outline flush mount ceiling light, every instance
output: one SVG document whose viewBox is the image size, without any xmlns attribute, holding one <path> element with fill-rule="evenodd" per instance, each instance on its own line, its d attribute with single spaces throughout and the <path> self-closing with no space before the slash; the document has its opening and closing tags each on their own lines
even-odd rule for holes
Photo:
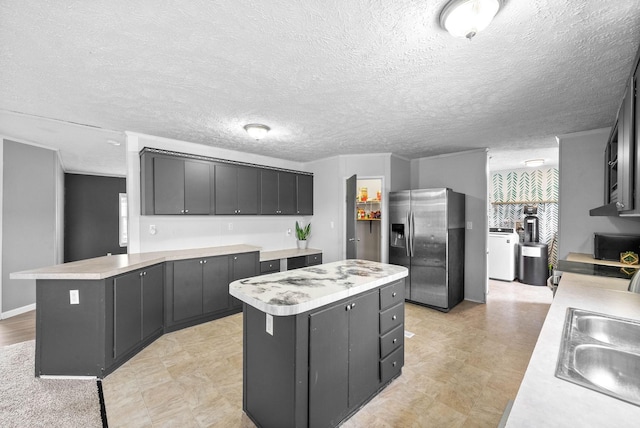
<svg viewBox="0 0 640 428">
<path fill-rule="evenodd" d="M 120 146 L 121 144 L 120 142 L 112 139 L 108 139 L 107 142 L 109 144 L 113 146 Z"/>
<path fill-rule="evenodd" d="M 542 166 L 544 163 L 544 159 L 530 159 L 532 160 L 527 160 L 524 162 L 527 167 L 535 167 Z"/>
<path fill-rule="evenodd" d="M 243 127 L 249 135 L 254 139 L 259 140 L 265 137 L 270 130 L 268 126 L 261 124 L 248 124 Z"/>
<path fill-rule="evenodd" d="M 465 37 L 470 40 L 479 32 L 486 28 L 490 23 L 499 10 L 502 4 L 502 0 L 451 0 L 443 9 L 440 16 L 440 25 L 455 37 Z"/>
</svg>

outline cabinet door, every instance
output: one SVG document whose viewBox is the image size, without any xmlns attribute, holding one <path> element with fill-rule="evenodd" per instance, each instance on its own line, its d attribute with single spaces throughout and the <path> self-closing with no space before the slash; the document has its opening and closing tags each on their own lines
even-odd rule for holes
<svg viewBox="0 0 640 428">
<path fill-rule="evenodd" d="M 156 265 L 143 270 L 142 283 L 142 338 L 143 340 L 162 329 L 164 316 L 163 310 L 164 298 L 163 300 L 164 286 L 164 271 L 162 265 Z"/>
<path fill-rule="evenodd" d="M 202 298 L 203 294 L 202 259 L 189 259 L 174 262 L 173 295 L 173 321 L 179 321 L 202 315 Z"/>
<path fill-rule="evenodd" d="M 286 215 L 291 215 L 296 214 L 296 175 L 292 173 L 280 172 L 278 175 L 278 192 L 279 214 Z"/>
<path fill-rule="evenodd" d="M 215 179 L 214 188 L 215 186 L 215 213 L 221 215 L 236 214 L 238 205 L 237 196 L 237 169 L 235 166 L 225 165 L 215 165 L 214 171 Z"/>
<path fill-rule="evenodd" d="M 378 291 L 361 296 L 354 300 L 350 311 L 349 330 L 350 334 L 349 341 L 349 407 L 358 405 L 377 390 L 379 382 L 378 368 L 379 364 L 379 329 L 378 325 L 379 303 Z"/>
<path fill-rule="evenodd" d="M 297 175 L 297 187 L 296 191 L 297 199 L 297 214 L 304 215 L 313 215 L 313 176 L 301 175 Z"/>
<path fill-rule="evenodd" d="M 278 199 L 278 172 L 270 170 L 262 170 L 260 174 L 260 198 L 261 202 L 260 206 L 261 208 L 260 213 L 265 215 L 272 214 L 278 214 L 279 210 Z"/>
<path fill-rule="evenodd" d="M 141 338 L 141 271 L 136 271 L 114 278 L 114 358 L 118 358 L 132 349 L 140 342 Z"/>
<path fill-rule="evenodd" d="M 184 191 L 184 206 L 185 214 L 195 214 L 206 215 L 210 213 L 210 197 L 211 193 L 210 184 L 210 167 L 209 163 L 188 160 L 184 160 L 184 180 L 185 184 Z"/>
<path fill-rule="evenodd" d="M 315 427 L 335 426 L 347 415 L 349 400 L 349 324 L 350 302 L 333 306 L 310 315 L 309 352 L 309 427 Z"/>
<path fill-rule="evenodd" d="M 259 187 L 258 178 L 258 168 L 242 167 L 237 167 L 237 213 L 246 215 L 249 214 L 258 214 L 258 191 Z"/>
<path fill-rule="evenodd" d="M 230 256 L 231 273 L 226 289 L 229 297 L 230 306 L 234 308 L 241 307 L 242 303 L 240 300 L 228 294 L 228 284 L 236 280 L 250 277 L 258 275 L 259 271 L 259 259 L 257 251 L 252 253 L 248 253 L 238 254 Z"/>
<path fill-rule="evenodd" d="M 203 311 L 205 314 L 212 313 L 221 310 L 227 309 L 229 305 L 228 293 L 229 275 L 229 263 L 227 255 L 218 257 L 212 257 L 204 260 L 203 267 Z"/>
<path fill-rule="evenodd" d="M 154 213 L 157 215 L 182 214 L 184 207 L 184 179 L 185 175 L 184 166 L 184 160 L 176 158 L 160 157 L 154 157 L 153 162 Z"/>
</svg>

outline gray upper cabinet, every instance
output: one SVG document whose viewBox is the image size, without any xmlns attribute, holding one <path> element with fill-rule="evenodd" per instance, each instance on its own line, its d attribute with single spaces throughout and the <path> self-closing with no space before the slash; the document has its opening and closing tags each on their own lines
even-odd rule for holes
<svg viewBox="0 0 640 428">
<path fill-rule="evenodd" d="M 296 174 L 271 170 L 261 170 L 260 188 L 261 214 L 270 215 L 291 215 L 296 214 Z"/>
<path fill-rule="evenodd" d="M 253 215 L 258 214 L 258 169 L 249 167 L 219 164 L 215 166 L 215 214 L 222 215 Z"/>
<path fill-rule="evenodd" d="M 152 214 L 159 215 L 206 215 L 210 214 L 211 196 L 211 176 L 210 171 L 211 167 L 208 162 L 167 156 L 150 155 L 141 159 L 142 209 L 142 215 L 148 215 Z"/>
<path fill-rule="evenodd" d="M 298 174 L 296 177 L 296 201 L 297 205 L 296 210 L 296 214 L 303 215 L 313 215 L 313 175 L 304 175 Z"/>
<path fill-rule="evenodd" d="M 256 165 L 236 163 L 226 160 L 172 152 L 156 149 L 145 148 L 140 152 L 141 168 L 141 215 L 150 215 L 309 215 L 313 215 L 313 176 L 295 171 L 278 170 Z"/>
</svg>

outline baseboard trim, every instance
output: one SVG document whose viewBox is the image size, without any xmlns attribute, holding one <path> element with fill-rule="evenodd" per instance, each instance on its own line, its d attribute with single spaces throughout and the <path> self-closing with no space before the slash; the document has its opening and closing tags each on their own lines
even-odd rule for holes
<svg viewBox="0 0 640 428">
<path fill-rule="evenodd" d="M 0 313 L 0 319 L 5 319 L 13 317 L 36 309 L 36 304 L 34 303 L 29 305 L 28 305 L 5 312 Z"/>
</svg>

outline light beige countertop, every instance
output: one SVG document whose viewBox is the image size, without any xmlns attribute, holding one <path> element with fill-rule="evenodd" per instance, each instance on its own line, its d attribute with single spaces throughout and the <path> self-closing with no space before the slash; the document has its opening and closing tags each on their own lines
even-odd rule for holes
<svg viewBox="0 0 640 428">
<path fill-rule="evenodd" d="M 569 253 L 566 259 L 568 261 L 602 265 L 620 267 L 633 267 L 638 268 L 638 265 L 630 265 L 622 263 L 617 261 L 594 259 L 592 255 L 584 253 Z"/>
<path fill-rule="evenodd" d="M 272 251 L 264 251 L 260 253 L 260 261 L 268 261 L 280 259 L 287 259 L 285 258 L 304 256 L 308 255 L 321 254 L 323 250 L 314 249 L 310 248 L 304 249 L 293 248 L 293 249 L 278 250 Z"/>
<path fill-rule="evenodd" d="M 261 247 L 241 244 L 235 245 L 181 250 L 175 250 L 147 253 L 111 255 L 35 269 L 11 273 L 9 278 L 14 279 L 75 279 L 98 280 L 110 277 L 163 262 L 204 257 L 210 257 L 259 251 Z"/>
<path fill-rule="evenodd" d="M 640 407 L 636 406 L 589 389 L 555 377 L 555 373 L 561 342 L 567 308 L 572 307 L 636 320 L 640 320 L 640 295 L 624 291 L 612 290 L 610 282 L 623 281 L 619 279 L 564 273 L 540 334 L 521 385 L 507 421 L 506 427 L 637 427 L 640 420 Z M 599 282 L 602 286 L 594 286 Z"/>
</svg>

